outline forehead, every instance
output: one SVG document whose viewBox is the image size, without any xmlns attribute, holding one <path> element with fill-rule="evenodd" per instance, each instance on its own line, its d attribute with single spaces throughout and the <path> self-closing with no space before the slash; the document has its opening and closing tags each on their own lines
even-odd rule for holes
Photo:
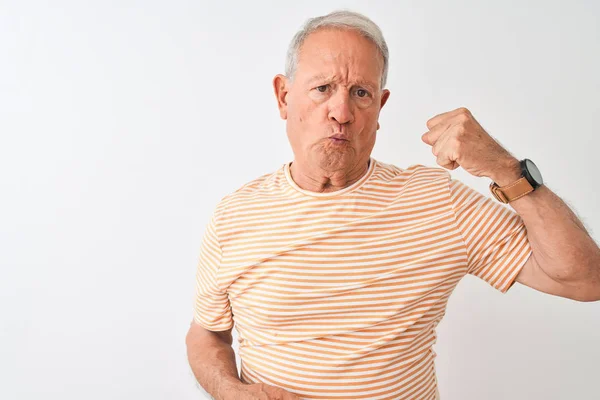
<svg viewBox="0 0 600 400">
<path fill-rule="evenodd" d="M 347 81 L 367 81 L 379 86 L 380 81 L 383 70 L 383 57 L 374 43 L 356 31 L 347 29 L 324 28 L 311 33 L 305 40 L 299 51 L 296 74 L 299 79 L 305 82 L 320 77 L 333 77 Z"/>
</svg>

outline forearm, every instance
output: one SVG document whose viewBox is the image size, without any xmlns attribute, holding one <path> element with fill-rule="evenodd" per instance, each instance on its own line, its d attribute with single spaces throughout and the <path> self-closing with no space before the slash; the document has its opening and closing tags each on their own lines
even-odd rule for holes
<svg viewBox="0 0 600 400">
<path fill-rule="evenodd" d="M 564 282 L 585 282 L 587 290 L 592 293 L 600 293 L 600 249 L 589 234 L 582 223 L 564 201 L 562 200 L 546 186 L 543 185 L 533 192 L 519 199 L 509 203 L 521 217 L 527 229 L 527 234 L 533 253 L 538 264 L 543 271 L 554 280 Z M 512 173 L 496 177 L 495 182 L 502 186 L 512 183 L 520 177 L 520 171 L 515 168 Z"/>
<path fill-rule="evenodd" d="M 510 203 L 523 220 L 527 229 L 529 241 L 539 263 L 546 273 L 558 280 L 589 278 L 600 275 L 600 250 L 581 222 L 564 202 L 545 185 L 525 197 Z"/>
<path fill-rule="evenodd" d="M 232 393 L 233 389 L 242 384 L 238 376 L 235 358 L 235 353 L 231 345 L 218 338 L 217 336 L 205 336 L 201 337 L 192 335 L 188 335 L 186 339 L 188 360 L 195 377 L 200 385 L 212 396 L 217 400 L 225 400 L 227 395 Z"/>
</svg>

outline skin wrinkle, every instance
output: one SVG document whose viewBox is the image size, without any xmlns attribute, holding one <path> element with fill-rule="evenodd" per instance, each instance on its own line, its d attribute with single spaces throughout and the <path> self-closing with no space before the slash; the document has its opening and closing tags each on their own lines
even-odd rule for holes
<svg viewBox="0 0 600 400">
<path fill-rule="evenodd" d="M 564 260 L 569 256 L 569 262 L 562 263 L 561 268 L 554 268 L 554 274 L 546 274 L 551 278 L 562 284 L 572 285 L 581 290 L 581 282 L 595 282 L 600 283 L 600 269 L 596 268 L 584 269 L 579 266 L 593 265 L 598 258 L 598 251 L 593 251 L 597 245 L 593 240 L 565 241 L 563 247 L 557 247 L 543 238 L 531 233 L 527 236 L 533 248 L 540 249 L 534 255 L 539 265 L 551 265 L 555 264 L 554 260 Z M 590 236 L 588 232 L 572 210 L 554 193 L 548 191 L 548 195 L 554 200 L 551 204 L 542 204 L 537 207 L 531 207 L 523 217 L 525 224 L 538 223 L 548 235 L 558 237 L 563 236 L 564 224 L 572 224 L 573 233 L 570 235 L 579 235 L 585 238 Z M 560 224 L 553 218 L 555 209 L 559 210 L 558 215 L 567 215 L 568 219 L 562 219 Z M 537 190 L 547 191 L 545 186 Z M 530 195 L 538 194 L 534 192 Z M 596 253 L 596 257 L 591 256 Z"/>
<path fill-rule="evenodd" d="M 383 58 L 376 46 L 355 31 L 340 29 L 322 29 L 309 35 L 299 52 L 297 69 L 293 80 L 278 74 L 273 81 L 281 118 L 287 121 L 286 129 L 295 157 L 290 171 L 298 187 L 316 192 L 333 192 L 352 184 L 364 176 L 379 126 L 378 117 L 389 96 L 389 91 L 380 87 L 383 70 Z M 582 301 L 600 301 L 600 250 L 588 234 L 583 225 L 564 203 L 545 186 L 511 203 L 525 223 L 533 255 L 530 259 L 541 261 L 526 264 L 516 279 L 521 283 L 544 292 Z M 237 370 L 232 343 L 231 328 L 222 332 L 209 331 L 193 321 L 186 339 L 189 362 L 197 381 L 218 400 L 250 400 L 265 399 L 298 400 L 296 396 L 280 388 L 261 383 L 241 382 Z M 519 178 L 520 170 L 511 160 L 499 167 L 499 175 L 487 176 L 502 186 L 509 184 Z M 437 153 L 444 142 L 456 148 L 464 144 L 464 136 L 457 135 L 452 139 L 442 141 L 431 150 Z M 348 136 L 348 143 L 334 143 L 328 137 L 339 132 Z M 367 99 L 358 96 L 358 88 L 366 88 L 370 95 Z M 475 131 L 473 143 L 486 137 L 483 133 Z M 485 165 L 495 164 L 492 155 Z M 480 153 L 487 154 L 486 148 L 482 147 Z M 464 114 L 458 118 L 468 122 Z M 316 89 L 323 86 L 323 93 Z"/>
<path fill-rule="evenodd" d="M 383 70 L 383 58 L 376 45 L 356 31 L 336 28 L 323 28 L 310 34 L 300 48 L 297 67 L 293 79 L 278 74 L 273 81 L 281 118 L 286 120 L 286 132 L 295 157 L 290 166 L 290 174 L 295 183 L 304 190 L 323 193 L 337 191 L 349 186 L 362 178 L 368 170 L 370 157 L 379 127 L 378 119 L 380 111 L 389 97 L 390 91 L 379 87 Z M 347 136 L 348 142 L 334 142 L 328 137 L 338 133 Z"/>
<path fill-rule="evenodd" d="M 321 28 L 307 37 L 299 52 L 297 67 L 293 81 L 282 75 L 277 75 L 273 82 L 281 117 L 287 121 L 286 130 L 295 157 L 290 167 L 291 175 L 300 188 L 317 192 L 330 192 L 340 190 L 359 180 L 367 171 L 371 153 L 379 126 L 378 119 L 379 113 L 389 96 L 389 91 L 380 88 L 383 71 L 383 57 L 374 43 L 353 30 Z M 242 384 L 236 368 L 235 357 L 231 344 L 231 329 L 224 332 L 210 332 L 193 321 L 186 340 L 188 351 L 188 359 L 197 381 L 218 400 L 272 399 L 294 400 L 299 398 L 280 388 L 261 383 L 253 384 Z M 349 142 L 335 143 L 328 137 L 337 133 L 346 134 Z M 320 80 L 309 84 L 308 80 L 319 75 Z M 369 92 L 366 98 L 362 96 L 361 88 Z M 324 85 L 322 94 L 316 87 Z"/>
</svg>

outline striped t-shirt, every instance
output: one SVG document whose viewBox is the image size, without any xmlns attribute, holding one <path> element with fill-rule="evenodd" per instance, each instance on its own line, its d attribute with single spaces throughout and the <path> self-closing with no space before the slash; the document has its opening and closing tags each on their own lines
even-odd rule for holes
<svg viewBox="0 0 600 400">
<path fill-rule="evenodd" d="M 520 216 L 505 205 L 482 195 L 451 176 L 445 169 L 414 165 L 404 169 L 371 158 L 366 174 L 350 186 L 334 192 L 320 193 L 304 190 L 293 181 L 288 162 L 274 172 L 261 176 L 221 199 L 215 210 L 203 236 L 196 278 L 195 321 L 208 330 L 221 331 L 237 327 L 242 381 L 246 383 L 265 383 L 281 387 L 305 399 L 435 399 L 437 386 L 432 345 L 436 342 L 436 327 L 444 315 L 449 296 L 462 277 L 469 273 L 481 278 L 503 293 L 509 289 L 531 252 L 524 224 Z"/>
</svg>

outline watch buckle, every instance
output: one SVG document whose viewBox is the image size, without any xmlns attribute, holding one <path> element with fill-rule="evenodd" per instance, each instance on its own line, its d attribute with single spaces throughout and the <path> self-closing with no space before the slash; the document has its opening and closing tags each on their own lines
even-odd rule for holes
<svg viewBox="0 0 600 400">
<path fill-rule="evenodd" d="M 504 194 L 500 189 L 499 191 L 500 187 L 494 182 L 493 181 L 490 185 L 490 190 L 493 195 L 496 199 L 497 200 L 503 203 L 508 203 L 508 199 L 507 199 Z"/>
</svg>

